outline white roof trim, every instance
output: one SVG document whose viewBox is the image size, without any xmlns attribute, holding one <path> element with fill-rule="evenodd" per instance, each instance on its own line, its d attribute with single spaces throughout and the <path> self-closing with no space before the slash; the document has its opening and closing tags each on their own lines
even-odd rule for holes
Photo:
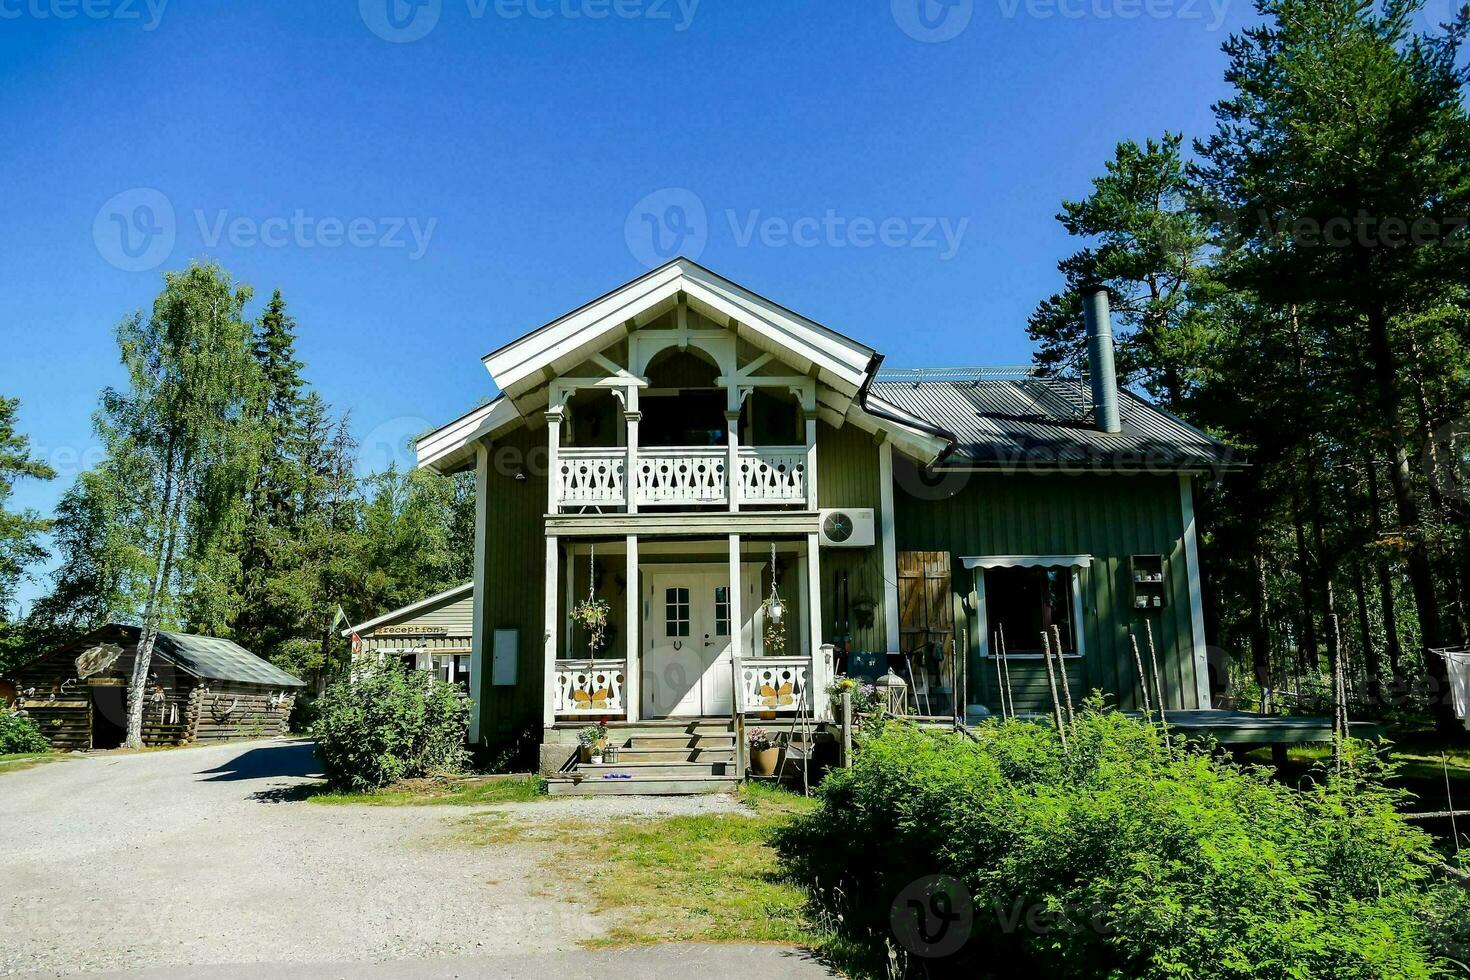
<svg viewBox="0 0 1470 980">
<path fill-rule="evenodd" d="M 490 435 L 521 418 L 511 399 L 502 396 L 460 418 L 419 438 L 415 443 L 419 468 L 428 467 L 440 470 L 479 440 Z"/>
<path fill-rule="evenodd" d="M 472 591 L 474 587 L 473 581 L 471 581 L 365 622 L 342 630 L 339 635 L 343 637 L 349 637 L 355 633 L 359 633 L 437 603 Z"/>
<path fill-rule="evenodd" d="M 873 350 L 786 309 L 682 257 L 604 296 L 489 354 L 482 360 L 501 391 L 509 391 L 559 360 L 570 357 L 583 348 L 608 342 L 641 313 L 666 303 L 682 293 L 811 362 L 834 379 L 855 388 L 863 381 Z"/>
<path fill-rule="evenodd" d="M 961 557 L 961 564 L 968 569 L 1039 567 L 1070 567 L 1089 568 L 1093 561 L 1093 555 L 1068 555 L 1034 556 L 1007 555 L 1003 556 Z"/>
</svg>

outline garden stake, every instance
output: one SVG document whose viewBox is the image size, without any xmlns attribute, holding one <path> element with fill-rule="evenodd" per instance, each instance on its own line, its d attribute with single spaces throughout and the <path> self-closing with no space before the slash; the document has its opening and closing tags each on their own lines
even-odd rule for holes
<svg viewBox="0 0 1470 980">
<path fill-rule="evenodd" d="M 1165 707 L 1155 646 L 1150 622 L 1145 619 L 1146 636 L 1154 679 L 1155 695 L 1159 710 L 1161 727 L 1166 750 L 1172 758 L 1172 746 L 1168 731 Z"/>
<path fill-rule="evenodd" d="M 1006 709 L 1004 687 L 1001 662 L 998 639 L 998 634 L 994 634 L 992 639 L 995 640 L 994 655 L 995 670 L 997 677 L 997 697 L 999 704 L 1002 720 L 1009 718 Z"/>
<path fill-rule="evenodd" d="M 1047 633 L 1043 630 L 1041 634 L 1042 646 L 1056 725 L 1064 753 L 1068 752 L 1065 727 L 1063 721 L 1061 704 L 1059 699 L 1055 675 L 1051 658 L 1050 643 Z"/>
<path fill-rule="evenodd" d="M 1452 829 L 1452 837 L 1454 841 L 1457 856 L 1461 848 L 1460 847 L 1450 781 L 1448 771 L 1446 754 L 1442 751 L 1442 764 L 1446 789 L 1447 803 Z"/>
<path fill-rule="evenodd" d="M 1136 635 L 1130 628 L 1129 635 L 1138 676 L 1143 709 L 1146 721 L 1152 725 L 1152 712 L 1148 689 L 1147 676 L 1144 670 Z"/>
<path fill-rule="evenodd" d="M 1075 725 L 1075 715 L 1070 690 L 1070 685 L 1062 655 L 1063 647 L 1058 627 L 1053 623 L 1052 630 L 1055 643 L 1056 657 L 1060 674 L 1060 678 L 1064 693 L 1068 720 L 1069 724 Z"/>
<path fill-rule="evenodd" d="M 999 627 L 999 639 L 1001 663 L 1005 675 L 1004 688 L 1009 717 L 1015 718 L 1016 714 L 1014 707 L 1012 687 L 1009 672 L 1008 653 L 1003 625 L 1002 623 Z"/>
</svg>

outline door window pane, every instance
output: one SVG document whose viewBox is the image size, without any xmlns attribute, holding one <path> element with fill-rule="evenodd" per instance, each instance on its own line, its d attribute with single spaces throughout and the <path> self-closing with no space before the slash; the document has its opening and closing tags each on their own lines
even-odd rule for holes
<svg viewBox="0 0 1470 980">
<path fill-rule="evenodd" d="M 729 588 L 724 586 L 715 588 L 715 632 L 717 636 L 730 636 L 730 615 Z"/>
<path fill-rule="evenodd" d="M 668 588 L 665 592 L 665 620 L 667 637 L 686 637 L 690 635 L 690 593 L 688 588 Z"/>
</svg>

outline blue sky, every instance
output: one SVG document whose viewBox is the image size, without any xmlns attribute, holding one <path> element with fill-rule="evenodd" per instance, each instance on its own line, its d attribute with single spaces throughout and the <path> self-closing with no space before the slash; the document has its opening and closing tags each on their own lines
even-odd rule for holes
<svg viewBox="0 0 1470 980">
<path fill-rule="evenodd" d="M 46 512 L 97 450 L 90 420 L 100 388 L 121 381 L 112 329 L 124 313 L 151 304 L 163 271 L 208 256 L 257 290 L 256 308 L 279 287 L 299 324 L 300 353 L 324 398 L 351 414 L 368 469 L 384 465 L 407 436 L 461 414 L 492 391 L 480 355 L 642 272 L 664 249 L 681 248 L 717 271 L 887 353 L 889 366 L 1023 363 L 1031 356 L 1023 325 L 1034 304 L 1057 287 L 1056 260 L 1074 248 L 1054 219 L 1061 198 L 1081 196 L 1119 138 L 1210 130 L 1209 104 L 1223 94 L 1221 43 L 1254 15 L 1242 0 L 243 0 L 0 0 L 0 217 L 7 234 L 0 248 L 0 393 L 22 398 L 21 426 L 62 477 L 18 487 L 19 503 Z"/>
</svg>

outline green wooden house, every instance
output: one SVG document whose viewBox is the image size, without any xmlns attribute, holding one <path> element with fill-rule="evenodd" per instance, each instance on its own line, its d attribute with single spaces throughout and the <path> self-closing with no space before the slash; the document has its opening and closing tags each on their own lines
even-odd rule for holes
<svg viewBox="0 0 1470 980">
<path fill-rule="evenodd" d="M 1026 369 L 884 371 L 880 353 L 684 258 L 675 260 L 534 330 L 482 358 L 499 395 L 418 441 L 419 464 L 443 473 L 471 470 L 476 474 L 477 512 L 469 669 L 474 742 L 493 743 L 535 730 L 548 771 L 564 767 L 575 730 L 598 718 L 647 733 L 645 764 L 698 761 L 698 750 L 727 748 L 732 716 L 831 719 L 826 691 L 839 670 L 894 668 L 916 714 L 963 719 L 1001 710 L 995 658 L 1003 646 L 1016 711 L 1049 711 L 1042 638 L 1058 646 L 1075 699 L 1096 688 L 1126 710 L 1139 704 L 1130 633 L 1154 639 L 1167 703 L 1177 709 L 1210 708 L 1193 498 L 1196 482 L 1239 464 L 1226 447 L 1115 385 L 1105 292 L 1089 298 L 1090 381 L 1041 377 Z"/>
</svg>

